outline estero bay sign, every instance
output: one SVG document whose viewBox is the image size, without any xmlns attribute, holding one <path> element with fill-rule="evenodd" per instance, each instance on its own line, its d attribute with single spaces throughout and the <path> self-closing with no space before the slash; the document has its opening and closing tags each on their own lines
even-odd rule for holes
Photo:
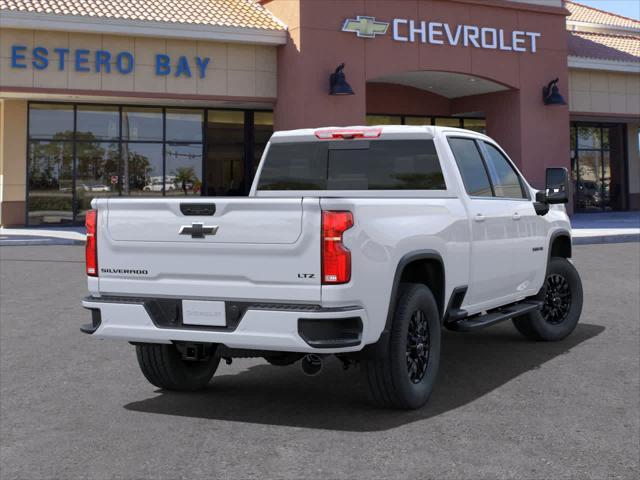
<svg viewBox="0 0 640 480">
<path fill-rule="evenodd" d="M 111 73 L 115 72 L 126 75 L 134 72 L 136 63 L 134 54 L 127 51 L 96 50 L 60 48 L 47 48 L 43 46 L 37 46 L 31 49 L 23 45 L 11 45 L 11 68 L 18 69 L 25 69 L 31 66 L 37 70 L 45 70 L 51 68 L 61 71 L 71 70 L 77 72 Z M 209 57 L 193 56 L 195 57 L 179 56 L 173 58 L 169 55 L 159 53 L 154 56 L 155 75 L 160 76 L 191 77 L 196 74 L 199 78 L 205 78 L 210 61 Z"/>
<path fill-rule="evenodd" d="M 456 46 L 507 51 L 536 53 L 538 40 L 541 36 L 540 32 L 518 31 L 520 30 L 508 31 L 502 28 L 482 27 L 475 25 L 452 25 L 443 22 L 397 18 L 390 22 L 377 20 L 370 16 L 358 16 L 354 19 L 347 19 L 343 22 L 342 31 L 354 33 L 361 38 L 374 38 L 378 35 L 386 35 L 391 25 L 393 41 Z"/>
</svg>

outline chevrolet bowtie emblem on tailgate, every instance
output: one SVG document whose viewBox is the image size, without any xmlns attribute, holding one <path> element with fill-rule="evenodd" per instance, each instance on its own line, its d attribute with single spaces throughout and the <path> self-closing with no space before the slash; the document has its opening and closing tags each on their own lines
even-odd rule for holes
<svg viewBox="0 0 640 480">
<path fill-rule="evenodd" d="M 349 32 L 356 33 L 359 38 L 374 38 L 378 34 L 382 35 L 386 34 L 389 26 L 389 22 L 380 22 L 375 20 L 375 17 L 363 16 L 357 16 L 357 19 L 346 19 L 341 30 L 344 32 Z"/>
<path fill-rule="evenodd" d="M 192 226 L 182 226 L 179 231 L 179 235 L 191 235 L 192 238 L 205 238 L 206 235 L 216 235 L 219 226 L 206 226 L 202 223 L 192 223 Z"/>
</svg>

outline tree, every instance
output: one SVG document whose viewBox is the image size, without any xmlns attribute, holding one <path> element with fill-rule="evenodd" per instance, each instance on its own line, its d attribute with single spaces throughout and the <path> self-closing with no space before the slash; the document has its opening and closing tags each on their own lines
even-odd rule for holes
<svg viewBox="0 0 640 480">
<path fill-rule="evenodd" d="M 172 173 L 175 177 L 175 182 L 177 186 L 182 189 L 185 195 L 187 195 L 189 189 L 193 189 L 195 183 L 198 179 L 193 167 L 177 167 Z"/>
<path fill-rule="evenodd" d="M 138 190 L 143 188 L 152 170 L 148 157 L 135 152 L 133 153 L 129 153 L 128 158 L 128 171 L 129 183 L 135 186 Z"/>
<path fill-rule="evenodd" d="M 66 137 L 67 133 L 63 132 L 55 135 L 53 141 L 33 141 L 30 145 L 30 156 L 28 169 L 29 175 L 29 182 L 30 188 L 47 189 L 56 189 L 61 188 L 61 182 L 69 185 L 64 185 L 71 190 L 72 174 L 72 158 L 73 146 L 71 142 L 63 142 L 55 141 Z"/>
</svg>

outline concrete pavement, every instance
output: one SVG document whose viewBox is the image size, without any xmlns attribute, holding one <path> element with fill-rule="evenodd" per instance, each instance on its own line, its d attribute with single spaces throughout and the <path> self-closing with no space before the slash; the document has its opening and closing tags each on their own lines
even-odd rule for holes
<svg viewBox="0 0 640 480">
<path fill-rule="evenodd" d="M 377 478 L 463 479 L 638 478 L 640 432 L 640 341 L 640 246 L 631 244 L 575 246 L 575 261 L 584 281 L 585 301 L 581 324 L 571 337 L 559 343 L 526 342 L 508 322 L 474 334 L 444 333 L 440 378 L 428 406 L 415 412 L 377 410 L 368 405 L 359 370 L 342 371 L 338 362 L 331 362 L 318 378 L 304 377 L 297 367 L 274 367 L 259 359 L 235 360 L 231 366 L 222 365 L 206 392 L 191 394 L 164 393 L 147 383 L 137 367 L 134 348 L 125 342 L 96 340 L 79 332 L 78 327 L 90 318 L 79 304 L 86 291 L 82 246 L 0 247 L 0 478 L 9 479 L 204 478 L 366 479 Z"/>
</svg>

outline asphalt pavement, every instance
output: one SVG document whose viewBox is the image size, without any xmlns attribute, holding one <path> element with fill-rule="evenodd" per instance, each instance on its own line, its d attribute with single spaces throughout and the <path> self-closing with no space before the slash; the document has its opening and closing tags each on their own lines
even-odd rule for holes
<svg viewBox="0 0 640 480">
<path fill-rule="evenodd" d="M 138 369 L 133 346 L 121 341 L 99 341 L 81 333 L 78 327 L 90 319 L 79 303 L 86 293 L 82 246 L 0 246 L 0 479 L 159 478 L 212 479 L 277 478 L 370 478 L 461 479 L 638 478 L 640 459 L 640 243 L 574 246 L 575 260 L 584 282 L 585 302 L 581 323 L 570 337 L 559 343 L 535 343 L 521 338 L 509 322 L 472 334 L 444 333 L 440 378 L 428 406 L 413 412 L 381 410 L 369 406 L 359 370 L 342 371 L 340 363 L 331 361 L 317 378 L 306 378 L 297 367 L 274 367 L 259 359 L 236 360 L 229 366 L 222 364 L 207 391 L 193 394 L 164 393 L 147 383 Z"/>
</svg>

